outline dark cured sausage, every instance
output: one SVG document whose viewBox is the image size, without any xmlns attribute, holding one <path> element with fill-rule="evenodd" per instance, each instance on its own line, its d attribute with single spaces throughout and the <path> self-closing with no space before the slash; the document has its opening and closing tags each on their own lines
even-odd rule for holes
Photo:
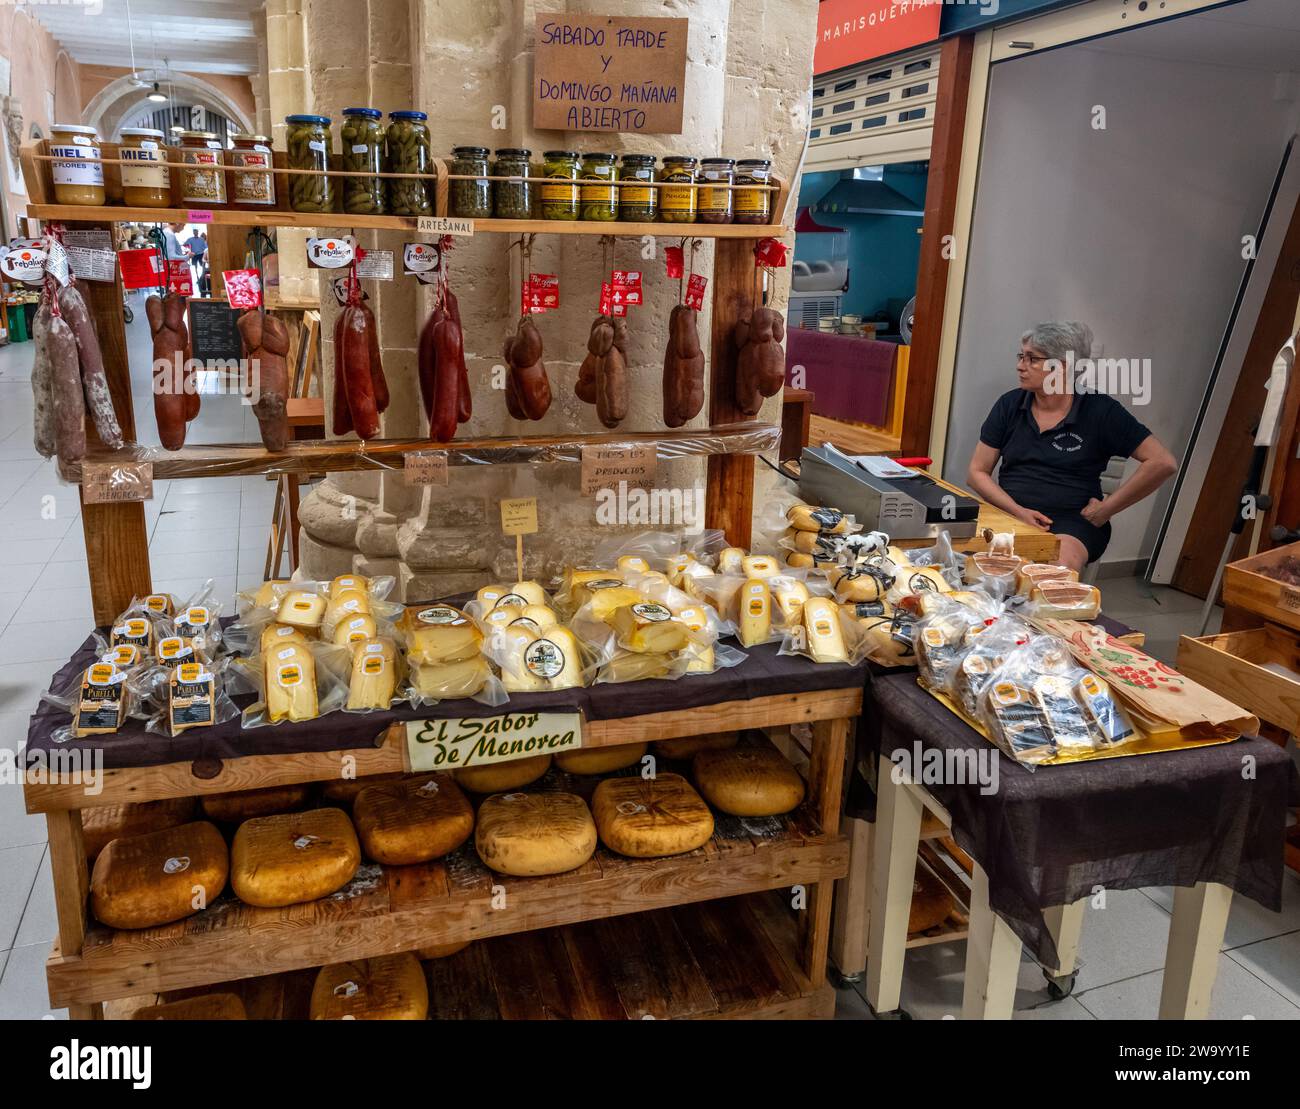
<svg viewBox="0 0 1300 1109">
<path fill-rule="evenodd" d="M 58 297 L 61 313 L 72 330 L 77 343 L 85 402 L 101 442 L 114 451 L 123 445 L 123 438 L 110 393 L 98 339 L 85 301 L 78 289 L 70 285 L 59 290 Z"/>
<path fill-rule="evenodd" d="M 448 312 L 435 328 L 434 337 L 437 354 L 437 368 L 433 401 L 429 416 L 430 424 L 430 438 L 437 442 L 450 442 L 454 437 L 458 419 L 458 399 L 460 387 L 460 362 L 463 355 L 463 339 L 460 328 Z"/>
<path fill-rule="evenodd" d="M 343 330 L 345 311 L 341 311 L 336 319 L 333 338 L 334 346 L 335 370 L 333 384 L 333 412 L 332 429 L 335 436 L 341 437 L 353 431 L 352 419 L 347 404 L 343 363 L 344 357 Z"/>
<path fill-rule="evenodd" d="M 512 335 L 507 337 L 504 348 L 504 357 L 507 365 L 506 388 L 506 400 L 508 411 L 512 418 L 519 420 L 527 419 L 527 415 L 522 405 L 518 392 L 512 364 L 512 353 L 517 337 Z"/>
<path fill-rule="evenodd" d="M 283 323 L 273 316 L 266 316 L 257 308 L 242 314 L 237 323 L 243 344 L 245 358 L 249 363 L 249 372 L 256 375 L 256 398 L 254 409 L 263 443 L 269 450 L 279 451 L 284 449 L 288 438 L 287 411 L 288 378 L 287 359 L 290 339 Z M 245 389 L 251 393 L 253 380 L 245 381 Z"/>
<path fill-rule="evenodd" d="M 184 358 L 187 335 L 171 325 L 175 318 L 174 303 L 178 298 L 169 296 L 166 301 L 152 295 L 146 302 L 146 313 L 153 337 L 153 376 L 155 417 L 161 443 L 167 450 L 177 450 L 183 447 L 185 438 L 186 408 L 183 373 L 178 372 L 177 357 Z"/>
<path fill-rule="evenodd" d="M 420 334 L 417 358 L 419 381 L 422 403 L 425 414 L 432 423 L 432 415 L 438 365 L 438 356 L 435 338 L 435 328 L 445 317 L 445 310 L 440 304 L 425 323 Z"/>
<path fill-rule="evenodd" d="M 530 318 L 525 317 L 521 322 L 513 342 L 508 348 L 509 373 L 514 387 L 514 393 L 520 409 L 528 419 L 539 420 L 544 417 L 551 403 L 551 391 L 549 381 L 542 358 L 543 348 L 540 332 Z"/>
<path fill-rule="evenodd" d="M 672 309 L 669 324 L 669 336 L 665 355 L 663 384 L 664 418 L 666 425 L 671 428 L 680 427 L 698 414 L 703 406 L 704 358 L 698 335 L 696 310 L 679 305 Z"/>
<path fill-rule="evenodd" d="M 457 404 L 457 423 L 465 423 L 472 417 L 472 396 L 469 383 L 467 367 L 464 354 L 463 330 L 457 298 L 448 288 L 446 292 L 446 313 L 455 324 L 461 336 L 457 367 L 458 373 Z"/>
<path fill-rule="evenodd" d="M 57 452 L 52 373 L 49 343 L 49 327 L 52 316 L 48 302 L 43 297 L 31 325 L 35 351 L 31 380 L 34 404 L 34 445 L 38 454 L 45 458 L 54 457 Z"/>
<path fill-rule="evenodd" d="M 359 306 L 365 317 L 369 339 L 369 362 L 373 391 L 378 412 L 383 414 L 389 406 L 390 396 L 383 369 L 378 333 L 377 322 L 371 309 L 363 301 Z"/>
<path fill-rule="evenodd" d="M 608 428 L 615 428 L 627 415 L 629 399 L 628 376 L 626 357 L 626 346 L 627 334 L 625 321 L 620 318 L 613 321 L 611 346 L 598 366 L 596 387 L 597 397 L 597 413 L 603 425 Z"/>
<path fill-rule="evenodd" d="M 84 457 L 86 446 L 85 423 L 85 407 L 80 375 L 76 338 L 69 324 L 59 316 L 52 316 L 49 324 L 47 344 L 51 363 L 56 438 L 58 455 L 61 462 L 76 462 Z"/>
<path fill-rule="evenodd" d="M 347 404 L 355 430 L 362 440 L 377 438 L 380 432 L 379 415 L 374 394 L 370 363 L 370 341 L 365 313 L 359 307 L 348 307 L 344 313 L 343 336 L 344 359 L 343 365 Z"/>
<path fill-rule="evenodd" d="M 736 402 L 739 409 L 748 416 L 759 412 L 764 398 L 776 395 L 785 384 L 785 356 L 779 342 L 784 338 L 784 318 L 773 309 L 760 307 L 754 310 L 749 318 L 739 320 L 732 333 L 737 347 Z"/>
</svg>

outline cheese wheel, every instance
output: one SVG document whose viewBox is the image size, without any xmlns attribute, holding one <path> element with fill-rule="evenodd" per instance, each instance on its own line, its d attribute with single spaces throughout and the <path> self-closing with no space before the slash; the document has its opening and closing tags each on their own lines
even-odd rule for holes
<svg viewBox="0 0 1300 1109">
<path fill-rule="evenodd" d="M 952 592 L 952 587 L 937 568 L 932 566 L 921 567 L 901 566 L 897 568 L 894 585 L 889 594 L 896 597 L 930 590 L 945 593 Z"/>
<path fill-rule="evenodd" d="M 768 583 L 776 610 L 779 615 L 781 623 L 787 626 L 798 624 L 801 620 L 804 607 L 810 596 L 808 589 L 804 583 L 789 575 L 779 574 L 768 579 Z"/>
<path fill-rule="evenodd" d="M 534 675 L 525 662 L 525 651 L 536 641 L 537 635 L 523 624 L 513 624 L 493 634 L 494 656 L 500 665 L 502 685 L 509 692 L 538 692 L 548 688 L 546 681 Z"/>
<path fill-rule="evenodd" d="M 712 813 L 686 779 L 674 773 L 662 773 L 652 780 L 635 777 L 606 778 L 598 785 L 592 800 L 592 809 L 601 841 L 611 850 L 630 857 L 645 858 L 668 856 L 694 850 L 708 841 L 715 829 Z"/>
<path fill-rule="evenodd" d="M 272 623 L 264 626 L 259 639 L 259 653 L 264 654 L 273 651 L 285 643 L 297 643 L 306 644 L 308 641 L 302 629 L 286 624 Z"/>
<path fill-rule="evenodd" d="M 291 784 L 244 791 L 205 795 L 200 798 L 200 804 L 204 815 L 207 819 L 221 823 L 239 823 L 252 818 L 299 810 L 308 802 L 310 795 L 310 786 L 306 784 Z"/>
<path fill-rule="evenodd" d="M 475 793 L 486 794 L 517 789 L 541 778 L 550 768 L 552 756 L 547 753 L 508 761 L 463 767 L 454 771 L 457 784 Z"/>
<path fill-rule="evenodd" d="M 617 558 L 617 567 L 621 575 L 629 575 L 633 573 L 640 573 L 644 574 L 650 572 L 650 567 L 645 558 L 639 556 L 625 555 Z"/>
<path fill-rule="evenodd" d="M 333 644 L 341 646 L 351 646 L 375 637 L 377 633 L 377 625 L 372 615 L 363 613 L 344 617 L 334 625 L 331 640 Z"/>
<path fill-rule="evenodd" d="M 360 849 L 353 826 L 346 813 L 337 808 L 321 808 L 304 812 L 253 818 L 238 826 L 231 849 L 231 885 L 236 895 L 246 903 L 260 907 L 278 907 L 318 899 L 337 891 L 352 879 L 360 862 Z"/>
<path fill-rule="evenodd" d="M 894 636 L 896 626 L 894 616 L 887 614 L 877 616 L 867 615 L 855 618 L 865 635 L 869 656 L 875 661 L 894 664 L 914 664 L 916 660 L 914 650 L 910 640 L 904 642 Z M 852 614 L 860 606 L 844 606 Z"/>
<path fill-rule="evenodd" d="M 449 957 L 467 948 L 474 941 L 466 940 L 454 943 L 429 945 L 418 949 L 415 953 L 420 960 L 434 960 Z"/>
<path fill-rule="evenodd" d="M 885 597 L 890 586 L 889 574 L 871 567 L 854 567 L 833 574 L 833 588 L 837 599 L 843 603 L 858 603 L 878 601 Z"/>
<path fill-rule="evenodd" d="M 601 681 L 611 683 L 662 678 L 670 674 L 673 670 L 674 662 L 672 658 L 659 654 L 619 651 L 599 669 Z"/>
<path fill-rule="evenodd" d="M 247 1020 L 248 1016 L 243 1002 L 238 995 L 231 993 L 216 993 L 197 996 L 138 1009 L 131 1016 L 131 1020 L 179 1020 L 184 1021 L 207 1020 Z"/>
<path fill-rule="evenodd" d="M 717 572 L 721 574 L 743 574 L 743 559 L 749 554 L 745 549 L 737 547 L 726 547 L 719 554 L 717 564 Z"/>
<path fill-rule="evenodd" d="M 742 572 L 746 578 L 770 578 L 780 572 L 780 564 L 774 556 L 766 555 L 751 555 L 742 559 Z"/>
<path fill-rule="evenodd" d="M 454 662 L 472 658 L 478 654 L 482 640 L 482 632 L 463 612 L 449 605 L 428 605 L 407 608 L 399 619 L 398 628 L 405 640 L 408 659 L 412 664 L 431 665 Z"/>
<path fill-rule="evenodd" d="M 560 770 L 579 775 L 592 775 L 612 772 L 636 765 L 644 755 L 648 747 L 647 742 L 571 750 L 556 753 L 555 761 Z"/>
<path fill-rule="evenodd" d="M 818 564 L 816 559 L 810 555 L 792 551 L 787 554 L 785 559 L 786 565 L 792 568 L 804 569 L 813 568 Z"/>
<path fill-rule="evenodd" d="M 927 867 L 918 865 L 915 872 L 912 898 L 909 911 L 908 930 L 909 935 L 927 930 L 943 923 L 955 906 L 952 896 L 942 882 L 931 873 Z"/>
<path fill-rule="evenodd" d="M 404 776 L 400 773 L 388 773 L 363 777 L 342 778 L 323 783 L 321 791 L 321 799 L 337 806 L 351 806 L 358 794 L 365 789 L 381 782 L 400 779 Z"/>
<path fill-rule="evenodd" d="M 848 529 L 847 519 L 843 513 L 833 508 L 798 504 L 791 507 L 787 512 L 787 519 L 791 527 L 798 530 L 834 534 L 845 534 Z"/>
<path fill-rule="evenodd" d="M 640 653 L 667 654 L 683 649 L 689 641 L 689 631 L 685 625 L 673 619 L 672 613 L 666 606 L 654 601 L 641 601 L 614 610 L 608 620 L 615 632 L 618 643 L 624 649 Z"/>
<path fill-rule="evenodd" d="M 787 531 L 785 537 L 792 545 L 796 552 L 812 555 L 819 555 L 825 559 L 834 559 L 844 546 L 844 540 L 842 536 L 821 532 L 802 531 L 792 528 Z"/>
<path fill-rule="evenodd" d="M 545 629 L 544 633 L 525 648 L 523 659 L 525 668 L 535 677 L 545 682 L 548 689 L 559 690 L 583 686 L 582 657 L 577 639 L 570 629 L 556 624 Z"/>
<path fill-rule="evenodd" d="M 422 967 L 414 954 L 408 952 L 321 967 L 313 987 L 310 1004 L 310 1020 L 426 1020 L 428 1015 L 428 991 Z"/>
<path fill-rule="evenodd" d="M 693 776 L 702 795 L 714 807 L 732 815 L 746 817 L 772 816 L 789 812 L 802 802 L 805 792 L 803 780 L 781 753 L 769 747 L 738 747 L 728 750 L 705 750 L 696 755 L 693 764 Z"/>
<path fill-rule="evenodd" d="M 109 843 L 118 838 L 143 834 L 188 823 L 193 819 L 197 803 L 195 798 L 187 797 L 93 807 L 81 810 L 82 827 L 87 859 L 91 864 Z"/>
<path fill-rule="evenodd" d="M 510 590 L 506 584 L 497 583 L 484 586 L 477 590 L 475 598 L 483 610 L 492 610 L 496 605 L 498 600 Z"/>
<path fill-rule="evenodd" d="M 677 760 L 687 760 L 693 758 L 699 751 L 728 749 L 736 746 L 738 739 L 738 732 L 721 732 L 659 740 L 654 743 L 655 753 L 660 757 Z"/>
<path fill-rule="evenodd" d="M 803 607 L 802 616 L 809 654 L 816 663 L 848 662 L 848 656 L 840 623 L 838 606 L 827 598 L 817 597 L 808 600 Z"/>
<path fill-rule="evenodd" d="M 474 816 L 469 802 L 450 774 L 437 773 L 409 777 L 370 786 L 359 793 L 353 806 L 353 816 L 358 836 L 367 856 L 384 865 L 409 865 L 441 857 L 453 851 L 468 839 L 473 830 Z"/>
<path fill-rule="evenodd" d="M 353 654 L 346 707 L 352 711 L 388 709 L 395 693 L 398 675 L 398 657 L 395 644 L 388 638 L 370 638 L 358 643 Z"/>
<path fill-rule="evenodd" d="M 491 629 L 505 628 L 519 619 L 519 610 L 512 605 L 500 608 L 494 608 L 488 611 L 480 620 Z"/>
<path fill-rule="evenodd" d="M 410 676 L 411 684 L 420 696 L 440 700 L 451 700 L 471 697 L 481 691 L 491 675 L 491 667 L 487 660 L 479 655 L 467 659 L 437 664 L 412 666 Z"/>
<path fill-rule="evenodd" d="M 750 647 L 766 642 L 771 635 L 772 601 L 769 586 L 766 580 L 758 578 L 746 581 L 740 588 L 737 599 L 739 615 L 739 627 L 738 638 L 743 646 Z"/>
<path fill-rule="evenodd" d="M 581 866 L 591 858 L 597 844 L 597 833 L 590 811 L 579 797 L 566 793 L 529 793 L 509 792 L 488 797 L 480 806 L 475 836 L 476 850 L 483 863 L 498 873 L 516 876 L 537 876 L 565 872 Z"/>
<path fill-rule="evenodd" d="M 319 627 L 323 621 L 328 599 L 323 594 L 302 590 L 291 590 L 282 597 L 276 611 L 276 622 L 296 627 L 314 629 Z"/>
<path fill-rule="evenodd" d="M 93 915 L 106 926 L 121 929 L 151 928 L 183 919 L 197 912 L 196 897 L 200 908 L 214 902 L 224 887 L 229 873 L 229 857 L 224 839 L 214 825 L 204 820 L 139 835 L 116 838 L 97 857 L 90 882 L 90 902 Z"/>
<path fill-rule="evenodd" d="M 694 553 L 688 551 L 680 553 L 669 558 L 667 570 L 668 576 L 672 579 L 686 571 L 692 564 L 698 561 Z"/>
</svg>

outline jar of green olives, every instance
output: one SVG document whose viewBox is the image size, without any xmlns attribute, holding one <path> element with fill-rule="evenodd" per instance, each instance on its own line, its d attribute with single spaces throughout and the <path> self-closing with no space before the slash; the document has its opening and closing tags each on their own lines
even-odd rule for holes
<svg viewBox="0 0 1300 1109">
<path fill-rule="evenodd" d="M 652 222 L 656 219 L 658 210 L 658 189 L 637 182 L 653 183 L 656 179 L 655 165 L 656 161 L 654 155 L 624 154 L 621 160 L 619 194 L 619 217 L 621 221 L 638 222 Z"/>
<path fill-rule="evenodd" d="M 385 199 L 382 179 L 377 176 L 383 169 L 385 135 L 382 123 L 382 112 L 375 108 L 345 108 L 341 130 L 342 163 L 345 170 L 358 174 L 344 179 L 344 211 L 351 214 L 382 215 L 385 210 Z"/>
<path fill-rule="evenodd" d="M 487 148 L 474 146 L 461 146 L 453 149 L 453 157 L 449 170 L 452 175 L 473 175 L 470 179 L 450 180 L 451 215 L 470 218 L 490 218 L 493 210 L 490 183 L 487 178 L 489 152 Z"/>
<path fill-rule="evenodd" d="M 290 174 L 290 208 L 299 212 L 322 213 L 333 211 L 333 197 L 330 178 L 323 172 L 330 168 L 331 137 L 329 117 L 307 114 L 286 116 L 288 163 L 290 169 L 311 172 Z"/>
<path fill-rule="evenodd" d="M 430 174 L 432 165 L 431 146 L 426 113 L 415 111 L 390 111 L 386 138 L 388 173 Z M 413 178 L 388 179 L 389 213 L 406 216 L 430 215 L 433 211 L 427 181 Z"/>
<path fill-rule="evenodd" d="M 549 179 L 540 186 L 542 217 L 549 220 L 576 221 L 579 217 L 579 187 L 576 183 L 580 175 L 580 159 L 577 153 L 570 151 L 552 151 L 544 152 L 543 177 Z"/>
<path fill-rule="evenodd" d="M 591 221 L 615 221 L 619 216 L 616 156 L 609 153 L 589 153 L 584 156 L 581 168 L 581 177 L 584 182 L 597 181 L 610 183 L 601 185 L 584 184 L 580 186 L 581 219 Z"/>
<path fill-rule="evenodd" d="M 496 150 L 492 176 L 499 178 L 518 178 L 518 180 L 496 180 L 492 182 L 493 213 L 498 219 L 528 219 L 532 218 L 533 195 L 532 184 L 526 179 L 531 176 L 530 150 L 521 148 L 504 148 Z"/>
<path fill-rule="evenodd" d="M 723 187 L 710 187 L 706 185 L 698 190 L 697 220 L 702 223 L 721 224 L 733 222 L 733 210 L 732 189 Z M 734 184 L 735 159 L 718 157 L 703 159 L 698 179 L 702 182 L 715 182 L 722 186 Z"/>
<path fill-rule="evenodd" d="M 770 221 L 771 203 L 771 193 L 768 188 L 736 188 L 734 200 L 735 223 L 748 224 L 766 224 Z M 766 159 L 744 159 L 737 163 L 736 185 L 770 186 L 771 162 Z"/>
<path fill-rule="evenodd" d="M 660 181 L 674 183 L 659 190 L 660 219 L 665 222 L 682 223 L 695 222 L 697 209 L 697 190 L 695 186 L 697 159 L 691 156 L 664 156 Z"/>
</svg>

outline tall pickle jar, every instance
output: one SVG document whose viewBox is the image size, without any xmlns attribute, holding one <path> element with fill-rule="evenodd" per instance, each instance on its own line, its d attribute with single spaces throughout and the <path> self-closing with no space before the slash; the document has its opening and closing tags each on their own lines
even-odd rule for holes
<svg viewBox="0 0 1300 1109">
<path fill-rule="evenodd" d="M 533 184 L 526 179 L 532 175 L 530 161 L 531 151 L 523 148 L 503 148 L 496 150 L 492 176 L 499 178 L 520 178 L 516 181 L 496 180 L 492 181 L 493 213 L 497 219 L 528 219 L 532 218 L 533 198 Z"/>
<path fill-rule="evenodd" d="M 493 210 L 492 204 L 491 183 L 488 178 L 488 148 L 475 146 L 459 146 L 454 148 L 449 172 L 454 175 L 467 175 L 470 179 L 449 181 L 451 215 L 479 219 L 491 218 Z"/>
<path fill-rule="evenodd" d="M 181 202 L 207 208 L 226 205 L 227 197 L 222 146 L 214 133 L 202 131 L 183 131 L 177 159 L 188 167 L 181 170 Z"/>
<path fill-rule="evenodd" d="M 273 158 L 270 138 L 263 135 L 237 134 L 230 137 L 234 148 L 225 154 L 229 165 L 245 171 L 230 174 L 229 190 L 231 202 L 238 205 L 261 206 L 274 206 L 276 202 L 275 174 L 261 171 L 273 168 Z"/>
<path fill-rule="evenodd" d="M 53 161 L 50 163 L 56 203 L 63 205 L 102 206 L 107 202 L 102 162 L 73 161 Z M 54 124 L 51 129 L 49 152 L 53 157 L 89 158 L 98 159 L 102 157 L 99 140 L 94 127 L 75 124 Z"/>
<path fill-rule="evenodd" d="M 390 112 L 386 139 L 388 173 L 430 174 L 432 165 L 431 145 L 426 112 L 405 110 Z M 427 181 L 413 178 L 398 178 L 388 180 L 389 213 L 406 216 L 430 215 L 433 210 Z"/>
<path fill-rule="evenodd" d="M 653 183 L 656 179 L 656 160 L 653 155 L 635 154 L 624 154 L 621 158 L 619 196 L 619 219 L 628 222 L 652 222 L 656 220 L 659 207 L 657 194 L 660 190 L 636 183 L 641 182 Z"/>
<path fill-rule="evenodd" d="M 382 112 L 372 107 L 344 108 L 340 134 L 343 169 L 357 175 L 344 178 L 344 211 L 349 214 L 362 215 L 382 215 L 385 211 L 385 193 L 383 179 L 376 175 L 384 171 L 385 130 L 382 124 Z"/>
<path fill-rule="evenodd" d="M 766 188 L 736 188 L 734 202 L 735 222 L 742 224 L 766 224 L 770 222 L 772 193 Z M 766 159 L 742 159 L 737 164 L 736 185 L 767 186 L 771 184 L 771 161 Z"/>
<path fill-rule="evenodd" d="M 580 187 L 580 212 L 582 220 L 607 222 L 617 220 L 619 214 L 616 158 L 615 154 L 594 152 L 584 155 L 581 167 L 581 177 L 584 183 Z M 608 182 L 600 185 L 586 184 L 593 181 Z"/>
<path fill-rule="evenodd" d="M 576 152 L 552 150 L 545 152 L 542 176 L 547 179 L 540 187 L 542 218 L 549 220 L 576 221 L 579 217 L 579 188 L 577 184 L 581 169 L 579 156 Z"/>
<path fill-rule="evenodd" d="M 297 114 L 286 117 L 287 130 L 286 135 L 289 169 L 314 172 L 290 174 L 290 208 L 296 212 L 323 213 L 333 211 L 333 192 L 330 178 L 325 173 L 330 167 L 331 137 L 329 117 L 310 114 Z"/>
<path fill-rule="evenodd" d="M 732 192 L 730 188 L 705 186 L 699 189 L 697 212 L 697 222 L 712 224 L 733 223 L 733 207 Z M 735 159 L 718 157 L 704 159 L 701 164 L 699 178 L 701 182 L 716 182 L 720 185 L 730 185 L 734 183 Z"/>
<path fill-rule="evenodd" d="M 697 210 L 697 191 L 695 186 L 697 159 L 691 156 L 664 156 L 660 181 L 675 183 L 659 189 L 659 217 L 662 222 L 687 223 L 695 222 Z"/>
<path fill-rule="evenodd" d="M 119 158 L 125 163 L 120 167 L 124 204 L 129 207 L 169 207 L 171 203 L 170 180 L 163 131 L 151 128 L 122 128 Z"/>
</svg>

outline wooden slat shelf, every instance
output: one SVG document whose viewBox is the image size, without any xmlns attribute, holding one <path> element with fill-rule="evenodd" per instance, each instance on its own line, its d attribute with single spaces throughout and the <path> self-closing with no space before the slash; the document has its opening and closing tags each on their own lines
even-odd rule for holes
<svg viewBox="0 0 1300 1109">
<path fill-rule="evenodd" d="M 776 448 L 780 440 L 780 427 L 770 424 L 750 423 L 708 428 L 575 435 L 463 439 L 441 444 L 425 439 L 374 440 L 366 444 L 358 440 L 304 440 L 290 443 L 284 451 L 273 452 L 254 444 L 197 445 L 176 451 L 137 446 L 115 451 L 90 450 L 83 462 L 108 465 L 141 460 L 152 461 L 154 479 L 165 479 L 403 469 L 405 454 L 421 451 L 446 451 L 449 466 L 494 464 L 505 465 L 580 462 L 583 446 L 655 444 L 660 461 L 685 457 L 756 453 Z M 83 463 L 60 464 L 60 473 L 68 482 L 80 484 Z"/>
</svg>

